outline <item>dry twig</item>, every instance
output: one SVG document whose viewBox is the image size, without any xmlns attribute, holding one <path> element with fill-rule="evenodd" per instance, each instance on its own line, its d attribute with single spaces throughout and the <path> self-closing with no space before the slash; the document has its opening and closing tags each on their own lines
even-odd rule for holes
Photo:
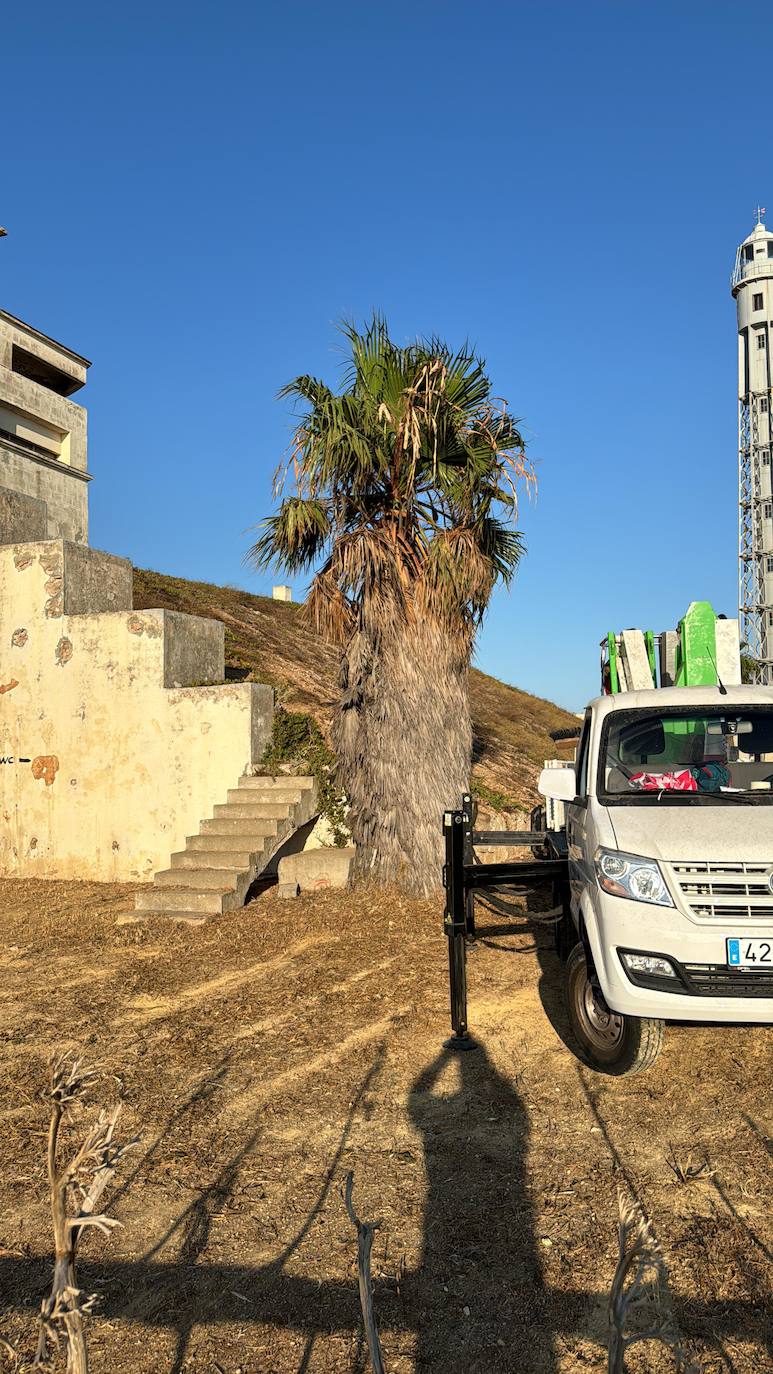
<svg viewBox="0 0 773 1374">
<path fill-rule="evenodd" d="M 678 1183 L 682 1185 L 699 1180 L 713 1178 L 715 1171 L 710 1168 L 709 1160 L 705 1159 L 699 1164 L 693 1166 L 691 1153 L 686 1160 L 683 1164 L 676 1154 L 673 1144 L 669 1142 L 670 1157 L 666 1155 L 666 1162 L 673 1173 Z"/>
<path fill-rule="evenodd" d="M 361 1308 L 372 1368 L 375 1374 L 385 1374 L 383 1360 L 373 1306 L 372 1282 L 370 1268 L 371 1251 L 375 1233 L 382 1222 L 362 1222 L 355 1213 L 352 1202 L 353 1174 L 350 1170 L 346 1177 L 345 1186 L 345 1202 L 348 1215 L 357 1232 L 358 1248 L 358 1282 Z"/>
<path fill-rule="evenodd" d="M 8 1364 L 3 1366 L 9 1370 L 13 1374 L 27 1374 L 32 1368 L 29 1362 L 16 1347 L 4 1338 L 0 1336 L 0 1348 L 8 1358 Z"/>
<path fill-rule="evenodd" d="M 93 1226 L 106 1236 L 121 1223 L 97 1210 L 97 1205 L 119 1162 L 138 1142 L 117 1143 L 114 1133 L 121 1106 L 109 1112 L 101 1110 L 79 1147 L 68 1161 L 59 1160 L 61 1125 L 81 1106 L 97 1078 L 95 1071 L 84 1066 L 83 1061 L 69 1052 L 52 1058 L 48 1096 L 51 1106 L 47 1158 L 55 1248 L 55 1266 L 51 1291 L 41 1305 L 39 1338 L 34 1363 L 38 1367 L 49 1362 L 50 1350 L 64 1344 L 67 1374 L 89 1374 L 83 1319 L 93 1308 L 97 1295 L 85 1296 L 77 1285 L 75 1267 L 77 1245 L 82 1232 Z"/>
</svg>

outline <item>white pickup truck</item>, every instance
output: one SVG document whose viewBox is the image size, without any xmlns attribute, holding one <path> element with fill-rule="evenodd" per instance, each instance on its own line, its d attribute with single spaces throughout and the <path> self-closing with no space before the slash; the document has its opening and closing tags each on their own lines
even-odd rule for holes
<svg viewBox="0 0 773 1374">
<path fill-rule="evenodd" d="M 565 805 L 570 897 L 557 943 L 566 960 L 567 1007 L 572 1029 L 589 1064 L 606 1073 L 636 1073 L 652 1065 L 661 1049 L 666 1021 L 773 1023 L 773 688 L 722 684 L 718 685 L 664 686 L 641 690 L 619 688 L 591 702 L 584 715 L 574 766 L 545 768 L 537 784 L 542 795 Z"/>
</svg>

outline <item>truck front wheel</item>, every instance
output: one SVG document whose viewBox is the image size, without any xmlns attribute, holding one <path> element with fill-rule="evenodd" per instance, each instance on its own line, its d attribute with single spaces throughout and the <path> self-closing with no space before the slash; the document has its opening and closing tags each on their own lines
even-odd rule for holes
<svg viewBox="0 0 773 1374">
<path fill-rule="evenodd" d="M 572 1031 L 588 1064 L 597 1071 L 618 1076 L 635 1074 L 648 1069 L 656 1060 L 662 1047 L 664 1036 L 664 1021 L 619 1014 L 608 1009 L 595 978 L 590 978 L 583 944 L 578 942 L 570 952 L 565 968 L 565 982 L 567 1011 Z"/>
</svg>

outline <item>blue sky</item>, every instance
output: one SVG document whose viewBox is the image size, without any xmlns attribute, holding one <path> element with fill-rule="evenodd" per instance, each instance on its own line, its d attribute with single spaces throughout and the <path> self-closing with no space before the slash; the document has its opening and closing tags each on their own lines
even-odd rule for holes
<svg viewBox="0 0 773 1374">
<path fill-rule="evenodd" d="M 494 386 L 522 419 L 539 477 L 539 497 L 521 511 L 529 552 L 510 593 L 496 593 L 476 657 L 484 670 L 577 710 L 597 691 L 597 644 L 608 628 L 673 626 L 691 599 L 706 598 L 733 615 L 737 596 L 736 341 L 729 277 L 737 244 L 752 228 L 754 206 L 773 194 L 763 76 L 773 23 L 764 8 L 755 18 L 755 43 L 740 42 L 741 11 L 729 3 L 501 3 L 419 0 L 412 3 L 136 4 L 117 13 L 89 1 L 72 8 L 45 3 L 5 14 L 0 213 L 0 305 L 93 359 L 89 385 L 92 544 L 162 571 L 265 592 L 271 584 L 242 565 L 250 528 L 271 509 L 271 475 L 288 441 L 292 416 L 275 392 L 300 371 L 336 380 L 341 361 L 335 321 L 383 310 L 398 341 L 437 332 L 456 345 L 469 338 L 486 358 Z"/>
</svg>

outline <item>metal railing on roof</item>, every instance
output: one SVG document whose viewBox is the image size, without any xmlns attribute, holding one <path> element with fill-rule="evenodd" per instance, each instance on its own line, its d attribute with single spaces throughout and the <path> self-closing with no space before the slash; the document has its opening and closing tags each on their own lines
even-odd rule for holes
<svg viewBox="0 0 773 1374">
<path fill-rule="evenodd" d="M 737 262 L 731 278 L 731 287 L 734 288 L 745 280 L 762 276 L 773 275 L 773 257 L 764 257 L 757 260 L 748 260 L 742 259 Z"/>
</svg>

